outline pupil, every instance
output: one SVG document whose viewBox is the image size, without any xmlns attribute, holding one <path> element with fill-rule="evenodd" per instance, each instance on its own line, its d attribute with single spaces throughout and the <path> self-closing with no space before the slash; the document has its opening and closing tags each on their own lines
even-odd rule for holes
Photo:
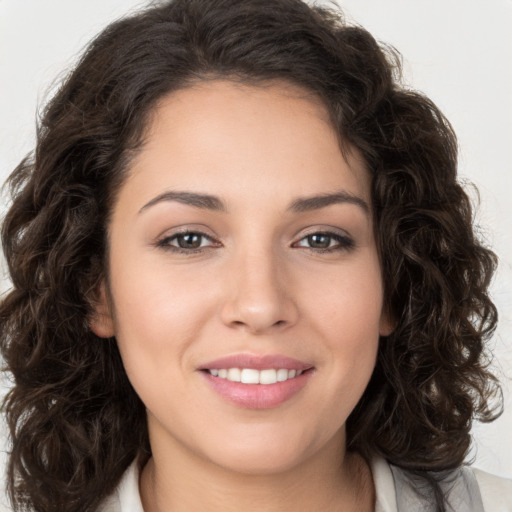
<svg viewBox="0 0 512 512">
<path fill-rule="evenodd" d="M 201 235 L 195 234 L 183 234 L 179 239 L 179 246 L 182 248 L 196 248 L 200 247 L 200 245 Z"/>
<path fill-rule="evenodd" d="M 318 248 L 325 248 L 329 247 L 329 241 L 330 243 L 329 236 L 316 234 L 317 235 L 311 235 L 310 234 L 309 239 L 311 246 Z"/>
</svg>

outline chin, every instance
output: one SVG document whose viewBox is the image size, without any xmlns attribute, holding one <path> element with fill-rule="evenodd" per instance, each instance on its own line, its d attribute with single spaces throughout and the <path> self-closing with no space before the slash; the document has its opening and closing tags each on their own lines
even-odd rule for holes
<svg viewBox="0 0 512 512">
<path fill-rule="evenodd" d="M 299 466 L 323 448 L 317 442 L 304 442 L 304 439 L 287 431 L 286 435 L 268 436 L 261 436 L 231 437 L 228 442 L 225 438 L 219 450 L 209 450 L 208 457 L 214 464 L 229 471 L 249 475 L 268 475 L 288 472 Z"/>
<path fill-rule="evenodd" d="M 260 476 L 280 474 L 288 472 L 299 466 L 303 460 L 295 454 L 291 455 L 273 452 L 269 454 L 267 451 L 256 453 L 249 453 L 245 450 L 241 450 L 231 456 L 217 457 L 212 462 L 227 471 L 244 475 Z"/>
</svg>

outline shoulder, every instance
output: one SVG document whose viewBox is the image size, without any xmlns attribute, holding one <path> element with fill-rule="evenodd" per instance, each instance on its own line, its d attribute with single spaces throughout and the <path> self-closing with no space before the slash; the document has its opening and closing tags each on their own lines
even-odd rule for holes
<svg viewBox="0 0 512 512">
<path fill-rule="evenodd" d="M 144 512 L 140 498 L 139 487 L 139 470 L 137 461 L 134 461 L 125 472 L 117 488 L 101 505 L 97 512 Z"/>
<path fill-rule="evenodd" d="M 508 512 L 512 512 L 512 479 L 510 479 L 493 475 L 479 469 L 473 468 L 473 472 L 478 483 L 485 511 Z"/>
<path fill-rule="evenodd" d="M 439 484 L 453 510 L 472 512 L 512 512 L 512 480 L 492 475 L 483 471 L 465 466 L 453 471 L 446 472 L 440 480 L 438 475 Z M 399 512 L 411 510 L 429 510 L 429 505 L 432 501 L 429 490 L 428 479 L 428 473 L 425 473 L 425 478 L 411 473 L 390 464 L 383 458 L 375 458 L 371 463 L 376 492 L 376 512 Z"/>
</svg>

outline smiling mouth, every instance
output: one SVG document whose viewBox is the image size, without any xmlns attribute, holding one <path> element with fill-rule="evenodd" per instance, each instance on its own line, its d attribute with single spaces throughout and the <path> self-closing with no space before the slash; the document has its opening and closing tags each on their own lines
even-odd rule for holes
<svg viewBox="0 0 512 512">
<path fill-rule="evenodd" d="M 314 366 L 287 358 L 270 357 L 264 362 L 265 358 L 254 358 L 242 356 L 220 360 L 199 368 L 210 388 L 230 403 L 238 407 L 253 409 L 270 409 L 281 405 L 289 400 L 306 386 L 315 371 Z M 280 364 L 275 360 L 280 359 Z"/>
<path fill-rule="evenodd" d="M 298 377 L 303 373 L 312 369 L 301 370 L 281 368 L 279 369 L 267 369 L 259 370 L 251 368 L 223 368 L 221 369 L 209 369 L 203 370 L 211 375 L 220 379 L 224 379 L 233 382 L 238 382 L 244 384 L 254 384 L 269 385 L 287 381 Z"/>
</svg>

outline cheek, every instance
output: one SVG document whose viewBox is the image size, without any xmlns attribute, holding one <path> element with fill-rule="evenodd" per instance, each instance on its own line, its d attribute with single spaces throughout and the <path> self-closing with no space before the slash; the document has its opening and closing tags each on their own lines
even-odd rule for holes
<svg viewBox="0 0 512 512">
<path fill-rule="evenodd" d="M 204 272 L 196 272 L 192 275 L 186 269 L 174 268 L 163 263 L 155 264 L 155 258 L 143 258 L 123 261 L 118 257 L 119 263 L 112 276 L 113 300 L 116 307 L 118 326 L 122 328 L 129 325 L 133 328 L 158 332 L 167 329 L 174 329 L 193 323 L 194 319 L 203 309 L 207 301 L 207 294 L 208 290 L 203 276 Z"/>
<path fill-rule="evenodd" d="M 361 338 L 373 340 L 375 333 L 378 337 L 383 305 L 383 290 L 379 265 L 377 259 L 369 258 L 357 265 L 353 265 L 328 274 L 323 278 L 321 284 L 316 278 L 316 286 L 310 286 L 313 292 L 309 301 L 311 309 L 311 319 L 318 319 L 318 325 L 323 325 L 331 331 L 331 336 L 336 333 L 347 342 L 361 343 Z"/>
<path fill-rule="evenodd" d="M 328 359 L 323 363 L 332 370 L 328 373 L 333 380 L 332 390 L 353 406 L 357 403 L 370 378 L 374 368 L 379 344 L 383 297 L 380 269 L 377 261 L 370 260 L 359 266 L 352 266 L 348 272 L 340 271 L 327 282 L 323 294 L 317 291 L 311 299 L 311 306 L 309 318 L 315 332 L 321 332 L 321 338 L 326 342 Z M 336 400 L 334 393 L 330 398 Z"/>
<path fill-rule="evenodd" d="M 185 277 L 186 272 L 171 272 L 167 269 L 151 265 L 129 262 L 125 264 L 120 264 L 112 274 L 112 293 L 113 297 L 116 337 L 127 372 L 134 378 L 136 373 L 148 375 L 157 371 L 159 375 L 170 375 L 169 359 L 175 362 L 174 369 L 184 361 L 183 356 L 212 311 L 212 302 L 205 291 L 205 286 L 201 278 L 190 279 Z M 128 279 L 123 269 L 137 268 Z"/>
</svg>

